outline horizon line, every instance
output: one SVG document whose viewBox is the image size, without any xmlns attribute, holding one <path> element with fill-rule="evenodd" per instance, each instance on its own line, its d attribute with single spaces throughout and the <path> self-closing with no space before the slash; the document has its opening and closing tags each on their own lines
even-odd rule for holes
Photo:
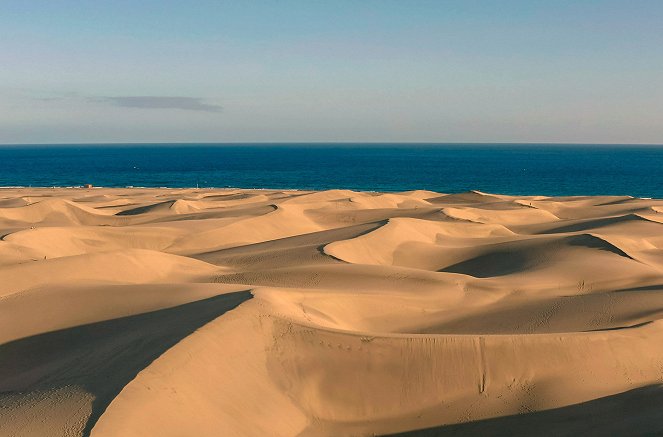
<svg viewBox="0 0 663 437">
<path fill-rule="evenodd" d="M 463 142 L 401 141 L 241 141 L 201 142 L 195 141 L 177 142 L 142 142 L 65 142 L 43 143 L 0 143 L 0 147 L 41 146 L 81 146 L 85 145 L 92 146 L 153 146 L 157 145 L 180 146 L 211 145 L 227 146 L 238 145 L 250 146 L 255 145 L 294 145 L 298 146 L 313 145 L 484 145 L 495 146 L 506 145 L 517 146 L 538 145 L 561 146 L 630 146 L 663 147 L 663 143 L 626 143 L 622 142 L 616 143 L 584 142 L 526 142 L 522 141 L 514 142 Z"/>
</svg>

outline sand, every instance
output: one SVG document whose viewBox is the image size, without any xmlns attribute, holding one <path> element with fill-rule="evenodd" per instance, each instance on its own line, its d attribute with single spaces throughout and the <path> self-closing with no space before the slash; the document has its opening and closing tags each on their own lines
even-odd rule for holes
<svg viewBox="0 0 663 437">
<path fill-rule="evenodd" d="M 299 191 L 180 189 L 0 189 L 0 436 L 265 436 L 474 435 L 662 434 L 663 361 L 663 201 L 622 196 L 584 197 L 516 197 L 473 192 L 448 195 L 426 191 L 381 194 L 336 190 L 320 192 Z"/>
</svg>

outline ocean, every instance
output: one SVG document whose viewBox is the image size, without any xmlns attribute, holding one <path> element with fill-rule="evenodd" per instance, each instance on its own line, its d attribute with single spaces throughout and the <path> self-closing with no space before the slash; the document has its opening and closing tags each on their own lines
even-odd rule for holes
<svg viewBox="0 0 663 437">
<path fill-rule="evenodd" d="M 451 193 L 473 190 L 504 194 L 564 196 L 569 195 L 629 195 L 637 197 L 663 198 L 663 146 L 503 144 L 186 144 L 112 145 L 72 145 L 0 146 L 0 186 L 77 186 L 88 183 L 104 187 L 222 187 L 319 190 L 336 188 L 372 191 L 400 191 L 420 189 Z"/>
</svg>

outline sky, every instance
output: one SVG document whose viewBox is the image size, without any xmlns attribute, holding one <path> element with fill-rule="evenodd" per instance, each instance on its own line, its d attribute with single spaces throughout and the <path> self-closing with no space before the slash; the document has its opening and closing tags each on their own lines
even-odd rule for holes
<svg viewBox="0 0 663 437">
<path fill-rule="evenodd" d="M 458 0 L 323 0 L 225 1 L 198 0 L 0 0 L 0 144 L 116 142 L 464 142 L 663 143 L 663 0 Z"/>
</svg>

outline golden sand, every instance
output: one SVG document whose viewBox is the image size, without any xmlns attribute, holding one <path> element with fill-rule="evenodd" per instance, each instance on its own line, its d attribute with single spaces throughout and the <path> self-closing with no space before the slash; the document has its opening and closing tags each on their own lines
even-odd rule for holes
<svg viewBox="0 0 663 437">
<path fill-rule="evenodd" d="M 382 194 L 336 190 L 320 192 L 248 190 L 104 189 L 1 189 L 0 202 L 0 436 L 345 436 L 385 434 L 428 429 L 429 435 L 490 435 L 644 432 L 660 432 L 663 367 L 663 201 L 621 197 L 514 197 L 473 192 L 449 195 L 424 191 Z"/>
</svg>

